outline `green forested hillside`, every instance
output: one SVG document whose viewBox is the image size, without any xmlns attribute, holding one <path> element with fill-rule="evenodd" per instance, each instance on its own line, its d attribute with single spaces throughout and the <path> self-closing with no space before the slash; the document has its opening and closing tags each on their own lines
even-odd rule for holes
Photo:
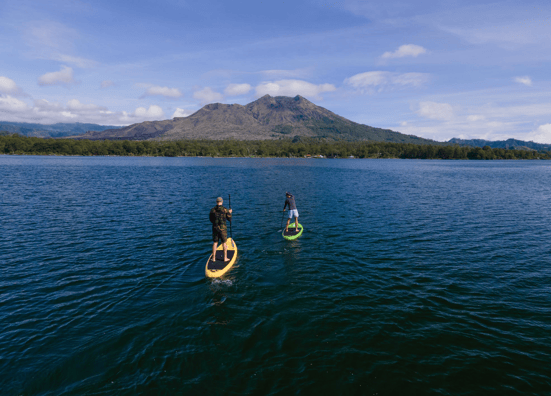
<svg viewBox="0 0 551 396">
<path fill-rule="evenodd" d="M 458 146 L 422 145 L 407 143 L 329 141 L 322 141 L 315 139 L 287 139 L 267 141 L 214 140 L 186 140 L 162 142 L 150 141 L 136 141 L 108 140 L 102 141 L 30 138 L 17 135 L 0 135 L 0 153 L 7 154 L 75 155 L 164 156 L 171 157 L 175 156 L 268 157 L 294 157 L 317 156 L 344 158 L 352 156 L 356 158 L 452 159 L 551 159 L 551 152 L 547 151 L 494 149 L 488 146 L 475 148 Z"/>
<path fill-rule="evenodd" d="M 316 137 L 334 140 L 340 140 L 357 141 L 366 140 L 386 142 L 425 144 L 431 144 L 438 145 L 442 143 L 427 139 L 421 138 L 411 135 L 404 134 L 387 129 L 377 128 L 338 119 L 331 119 L 325 116 L 324 119 L 304 122 L 310 130 L 311 129 Z M 289 134 L 293 130 L 290 128 Z"/>
<path fill-rule="evenodd" d="M 448 141 L 448 143 L 455 144 L 462 146 L 481 147 L 488 146 L 492 148 L 520 149 L 531 149 L 539 151 L 546 151 L 551 150 L 551 144 L 536 143 L 532 141 L 525 141 L 516 139 L 512 139 L 497 141 L 492 141 L 481 139 L 471 139 L 467 140 L 455 138 L 453 138 Z"/>
<path fill-rule="evenodd" d="M 61 137 L 78 135 L 86 133 L 88 131 L 103 131 L 109 129 L 115 129 L 120 128 L 115 126 L 102 125 L 86 123 L 67 123 L 45 124 L 18 122 L 12 122 L 0 121 L 0 130 L 19 134 L 24 136 L 43 137 Z"/>
</svg>

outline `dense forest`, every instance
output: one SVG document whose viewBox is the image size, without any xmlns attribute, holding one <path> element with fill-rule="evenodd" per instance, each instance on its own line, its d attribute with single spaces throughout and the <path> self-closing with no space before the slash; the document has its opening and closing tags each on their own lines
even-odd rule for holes
<svg viewBox="0 0 551 396">
<path fill-rule="evenodd" d="M 485 147 L 469 147 L 454 145 L 421 145 L 406 143 L 328 141 L 312 139 L 287 139 L 267 141 L 211 140 L 188 140 L 161 142 L 153 141 L 134 141 L 112 140 L 97 141 L 64 139 L 47 139 L 21 136 L 4 132 L 0 134 L 0 154 L 62 155 L 97 156 L 113 155 L 118 156 L 163 156 L 167 157 L 184 156 L 241 157 L 291 157 L 322 156 L 332 158 L 392 158 L 415 159 L 551 159 L 551 151 L 521 150 Z"/>
</svg>

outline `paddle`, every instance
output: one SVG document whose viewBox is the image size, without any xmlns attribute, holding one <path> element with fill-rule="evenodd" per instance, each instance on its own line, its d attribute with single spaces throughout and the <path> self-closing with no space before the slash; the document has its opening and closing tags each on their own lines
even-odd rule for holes
<svg viewBox="0 0 551 396">
<path fill-rule="evenodd" d="M 232 230 L 232 222 L 230 219 L 230 236 L 232 239 L 233 241 Z M 231 194 L 229 194 L 229 209 L 231 209 Z"/>
<path fill-rule="evenodd" d="M 277 232 L 282 232 L 283 228 L 283 226 L 284 212 L 283 210 L 282 217 L 280 226 L 280 230 Z"/>
</svg>

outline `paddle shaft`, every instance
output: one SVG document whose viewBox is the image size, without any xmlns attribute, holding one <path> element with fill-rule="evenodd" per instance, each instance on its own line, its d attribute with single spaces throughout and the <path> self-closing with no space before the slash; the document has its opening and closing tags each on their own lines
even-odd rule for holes
<svg viewBox="0 0 551 396">
<path fill-rule="evenodd" d="M 230 236 L 232 239 L 233 241 L 232 230 L 232 222 L 230 219 Z M 229 194 L 229 209 L 231 209 L 231 194 Z"/>
</svg>

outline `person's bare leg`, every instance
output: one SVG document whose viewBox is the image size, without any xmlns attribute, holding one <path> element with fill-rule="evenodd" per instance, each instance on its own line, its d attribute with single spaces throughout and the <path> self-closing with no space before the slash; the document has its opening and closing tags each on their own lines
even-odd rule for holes
<svg viewBox="0 0 551 396">
<path fill-rule="evenodd" d="M 287 221 L 286 225 L 285 232 L 288 232 L 288 227 L 290 223 L 291 219 L 289 218 Z"/>
<path fill-rule="evenodd" d="M 216 261 L 216 252 L 218 243 L 216 242 L 213 243 L 213 248 L 212 261 Z"/>
<path fill-rule="evenodd" d="M 225 262 L 228 261 L 227 254 L 227 243 L 224 243 L 223 246 L 224 256 L 224 260 Z"/>
<path fill-rule="evenodd" d="M 298 217 L 295 217 L 295 226 L 297 233 L 298 231 L 298 223 L 299 225 L 298 221 Z"/>
</svg>

